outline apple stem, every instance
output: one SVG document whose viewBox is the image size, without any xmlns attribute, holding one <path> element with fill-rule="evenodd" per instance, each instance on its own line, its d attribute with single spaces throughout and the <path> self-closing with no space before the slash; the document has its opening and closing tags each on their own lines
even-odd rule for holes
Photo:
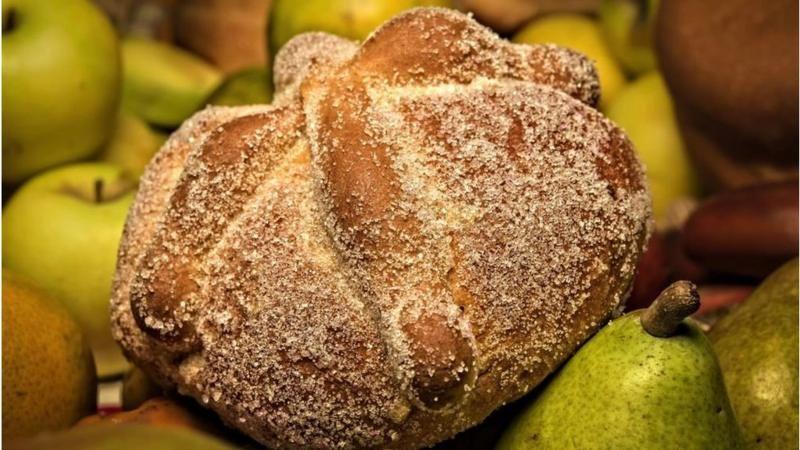
<svg viewBox="0 0 800 450">
<path fill-rule="evenodd" d="M 101 203 L 103 200 L 102 196 L 103 192 L 103 187 L 104 185 L 103 180 L 99 178 L 95 180 L 94 185 L 94 199 L 95 203 Z"/>
<path fill-rule="evenodd" d="M 673 336 L 684 319 L 698 310 L 700 306 L 700 298 L 695 284 L 689 281 L 676 281 L 662 291 L 649 307 L 642 313 L 640 321 L 645 331 L 656 337 L 666 337 Z"/>
</svg>

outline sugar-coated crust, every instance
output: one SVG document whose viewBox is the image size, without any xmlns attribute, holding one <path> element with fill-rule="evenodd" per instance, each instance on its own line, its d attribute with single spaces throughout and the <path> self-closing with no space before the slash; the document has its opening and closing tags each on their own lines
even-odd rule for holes
<svg viewBox="0 0 800 450">
<path fill-rule="evenodd" d="M 162 383 L 200 400 L 230 424 L 271 448 L 421 448 L 440 442 L 483 420 L 492 410 L 530 391 L 621 306 L 650 228 L 650 207 L 641 167 L 626 136 L 593 108 L 599 95 L 596 73 L 584 56 L 552 46 L 523 46 L 506 43 L 464 15 L 444 9 L 416 9 L 390 20 L 360 46 L 319 32 L 297 38 L 277 58 L 275 70 L 281 92 L 274 106 L 206 109 L 176 131 L 148 169 L 124 231 L 112 301 L 113 334 L 131 358 Z"/>
</svg>

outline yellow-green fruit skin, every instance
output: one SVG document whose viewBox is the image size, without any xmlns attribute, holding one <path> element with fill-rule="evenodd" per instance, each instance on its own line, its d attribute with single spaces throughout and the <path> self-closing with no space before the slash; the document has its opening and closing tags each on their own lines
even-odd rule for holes
<svg viewBox="0 0 800 450">
<path fill-rule="evenodd" d="M 23 440 L 13 441 L 8 446 L 9 450 L 167 450 L 236 450 L 236 447 L 203 433 L 183 428 L 133 424 L 96 424 L 77 427 L 58 433 L 39 436 Z"/>
<path fill-rule="evenodd" d="M 624 130 L 633 143 L 638 155 L 645 166 L 650 191 L 653 201 L 653 211 L 657 224 L 663 223 L 672 204 L 679 199 L 694 198 L 699 195 L 699 185 L 696 174 L 685 147 L 675 118 L 673 104 L 661 75 L 657 72 L 650 72 L 628 85 L 606 109 L 606 115 Z"/>
<path fill-rule="evenodd" d="M 599 17 L 604 37 L 611 51 L 627 72 L 635 75 L 653 71 L 656 67 L 656 59 L 653 47 L 653 31 L 659 0 L 602 0 L 599 9 Z"/>
<path fill-rule="evenodd" d="M 262 67 L 252 67 L 240 71 L 230 75 L 210 97 L 208 103 L 212 105 L 229 106 L 249 105 L 258 104 L 267 104 L 271 102 L 273 96 L 270 71 Z"/>
<path fill-rule="evenodd" d="M 134 196 L 133 184 L 119 167 L 103 163 L 79 163 L 52 169 L 29 180 L 14 195 L 3 209 L 2 246 L 3 266 L 29 279 L 59 299 L 81 326 L 93 349 L 100 377 L 120 372 L 127 368 L 127 363 L 110 333 L 109 301 L 116 264 L 117 251 L 127 213 Z M 101 180 L 106 190 L 120 184 L 128 186 L 116 199 L 99 203 L 92 201 L 95 180 Z"/>
<path fill-rule="evenodd" d="M 303 1 L 291 0 L 274 0 L 270 14 L 269 39 L 271 54 L 275 55 L 282 46 L 297 34 L 313 31 L 323 31 L 354 40 L 363 40 L 376 28 L 392 17 L 407 9 L 424 6 L 436 6 L 447 7 L 451 4 L 450 0 L 307 0 Z"/>
<path fill-rule="evenodd" d="M 119 166 L 124 169 L 127 175 L 134 180 L 139 180 L 147 165 L 166 140 L 166 136 L 153 130 L 141 119 L 127 112 L 120 112 L 115 129 L 110 140 L 97 157 L 98 160 Z"/>
<path fill-rule="evenodd" d="M 32 435 L 44 431 L 51 431 L 69 427 L 81 418 L 94 412 L 96 401 L 96 385 L 95 370 L 91 352 L 79 326 L 59 302 L 33 286 L 27 281 L 4 270 L 2 284 L 2 363 L 2 393 L 3 407 L 2 428 L 3 440 Z"/>
<path fill-rule="evenodd" d="M 123 73 L 122 106 L 126 110 L 140 117 L 149 123 L 163 127 L 175 128 L 195 112 L 205 106 L 206 100 L 222 81 L 222 74 L 219 70 L 197 57 L 183 50 L 161 42 L 137 38 L 127 38 L 122 41 Z"/>
<path fill-rule="evenodd" d="M 497 450 L 560 449 L 703 450 L 743 449 L 743 441 L 726 393 L 722 375 L 710 344 L 702 331 L 687 320 L 682 323 L 674 336 L 663 338 L 651 336 L 642 327 L 640 321 L 641 311 L 635 311 L 612 321 L 587 342 L 547 383 L 524 411 L 506 431 L 497 446 Z"/>
<path fill-rule="evenodd" d="M 4 0 L 2 5 L 4 26 L 2 42 L 2 170 L 4 183 L 16 184 L 45 169 L 61 164 L 86 158 L 97 152 L 112 132 L 119 102 L 120 80 L 120 55 L 116 33 L 107 18 L 89 0 Z M 7 31 L 9 14 L 14 16 L 13 27 Z"/>
<path fill-rule="evenodd" d="M 719 359 L 734 410 L 741 425 L 748 449 L 798 449 L 798 273 L 800 268 L 796 259 L 783 266 L 767 278 L 741 306 L 715 324 L 709 335 Z"/>
<path fill-rule="evenodd" d="M 600 82 L 601 92 L 600 106 L 604 107 L 614 100 L 626 83 L 624 74 L 605 43 L 598 22 L 584 15 L 563 13 L 545 16 L 530 23 L 513 36 L 513 41 L 517 43 L 534 44 L 555 44 L 566 47 L 584 54 L 592 60 L 597 70 Z"/>
</svg>

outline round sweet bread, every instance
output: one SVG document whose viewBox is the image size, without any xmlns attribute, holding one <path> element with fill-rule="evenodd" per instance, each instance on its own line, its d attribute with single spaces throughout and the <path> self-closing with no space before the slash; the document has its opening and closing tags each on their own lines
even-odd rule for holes
<svg viewBox="0 0 800 450">
<path fill-rule="evenodd" d="M 560 47 L 511 45 L 462 14 L 442 9 L 415 9 L 390 20 L 360 46 L 323 33 L 299 36 L 277 55 L 275 72 L 280 91 L 273 105 L 238 108 L 209 108 L 189 120 L 172 136 L 148 168 L 126 226 L 112 298 L 113 333 L 129 357 L 160 383 L 199 400 L 229 424 L 271 448 L 419 448 L 436 444 L 483 420 L 494 409 L 525 394 L 545 378 L 621 306 L 631 286 L 634 268 L 650 230 L 650 204 L 642 169 L 625 134 L 594 109 L 599 96 L 596 72 L 585 57 Z"/>
</svg>

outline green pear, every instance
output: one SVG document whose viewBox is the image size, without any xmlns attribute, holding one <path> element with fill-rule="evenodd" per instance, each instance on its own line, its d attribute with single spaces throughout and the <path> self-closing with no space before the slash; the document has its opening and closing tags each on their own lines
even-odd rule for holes
<svg viewBox="0 0 800 450">
<path fill-rule="evenodd" d="M 272 89 L 271 76 L 266 67 L 252 67 L 233 74 L 226 78 L 220 87 L 212 94 L 207 103 L 214 105 L 230 106 L 260 104 L 269 104 L 272 100 Z"/>
<path fill-rule="evenodd" d="M 672 102 L 663 79 L 659 73 L 654 71 L 629 84 L 605 110 L 607 116 L 625 130 L 646 168 L 648 182 L 653 201 L 653 212 L 658 226 L 663 223 L 672 204 L 681 199 L 698 197 L 699 193 L 699 184 L 692 164 L 687 152 L 676 121 Z"/>
<path fill-rule="evenodd" d="M 115 271 L 117 251 L 127 213 L 133 199 L 135 183 L 128 179 L 121 168 L 103 163 L 80 163 L 50 170 L 29 180 L 12 197 L 4 208 L 2 218 L 2 260 L 4 267 L 24 276 L 59 299 L 70 312 L 82 328 L 92 347 L 100 377 L 123 372 L 128 365 L 111 335 L 108 309 L 112 279 Z"/>
<path fill-rule="evenodd" d="M 15 184 L 42 170 L 61 164 L 86 158 L 98 150 L 111 134 L 119 102 L 120 62 L 118 41 L 113 27 L 100 10 L 87 0 L 4 0 L 2 4 L 2 150 L 3 182 Z"/>
<path fill-rule="evenodd" d="M 124 169 L 127 175 L 133 180 L 139 180 L 149 162 L 166 140 L 167 136 L 152 129 L 141 119 L 129 113 L 123 111 L 119 115 L 115 129 L 110 140 L 97 157 L 98 160 L 116 165 Z"/>
<path fill-rule="evenodd" d="M 539 394 L 503 435 L 497 448 L 502 450 L 521 449 L 592 449 L 597 448 L 630 449 L 741 449 L 743 442 L 725 388 L 720 369 L 709 342 L 701 330 L 685 317 L 697 310 L 699 303 L 696 287 L 688 282 L 678 282 L 667 288 L 648 309 L 632 312 L 610 322 L 583 346 L 552 378 Z"/>
<path fill-rule="evenodd" d="M 180 450 L 184 449 L 199 450 L 237 450 L 235 447 L 204 433 L 183 428 L 135 424 L 95 424 L 76 427 L 59 433 L 41 435 L 28 439 L 8 442 L 8 450 L 50 450 L 56 448 L 60 450 Z"/>
<path fill-rule="evenodd" d="M 203 107 L 206 99 L 219 85 L 223 77 L 220 71 L 197 57 L 183 50 L 161 42 L 137 38 L 126 38 L 122 44 L 123 68 L 123 89 L 122 102 L 123 108 L 139 116 L 149 123 L 168 128 L 175 128 L 195 112 Z"/>
<path fill-rule="evenodd" d="M 599 16 L 604 36 L 613 54 L 628 72 L 637 75 L 656 69 L 656 60 L 653 48 L 653 31 L 659 0 L 603 0 L 600 5 Z"/>
<path fill-rule="evenodd" d="M 512 40 L 518 43 L 537 44 L 552 43 L 572 49 L 582 53 L 589 57 L 594 63 L 600 80 L 601 94 L 600 107 L 604 107 L 614 100 L 625 85 L 626 80 L 622 70 L 608 48 L 604 40 L 597 21 L 581 14 L 566 13 L 548 15 L 533 21 L 514 35 Z"/>
<path fill-rule="evenodd" d="M 708 335 L 717 353 L 734 410 L 741 425 L 747 447 L 755 449 L 781 449 L 798 448 L 798 260 L 794 259 L 777 270 L 764 281 L 742 305 L 716 323 Z"/>
<path fill-rule="evenodd" d="M 269 36 L 270 54 L 275 55 L 280 48 L 294 36 L 303 32 L 322 31 L 355 40 L 363 40 L 376 28 L 400 12 L 414 7 L 425 6 L 450 6 L 450 0 L 308 0 L 304 1 L 290 0 L 274 0 L 269 17 Z"/>
</svg>

